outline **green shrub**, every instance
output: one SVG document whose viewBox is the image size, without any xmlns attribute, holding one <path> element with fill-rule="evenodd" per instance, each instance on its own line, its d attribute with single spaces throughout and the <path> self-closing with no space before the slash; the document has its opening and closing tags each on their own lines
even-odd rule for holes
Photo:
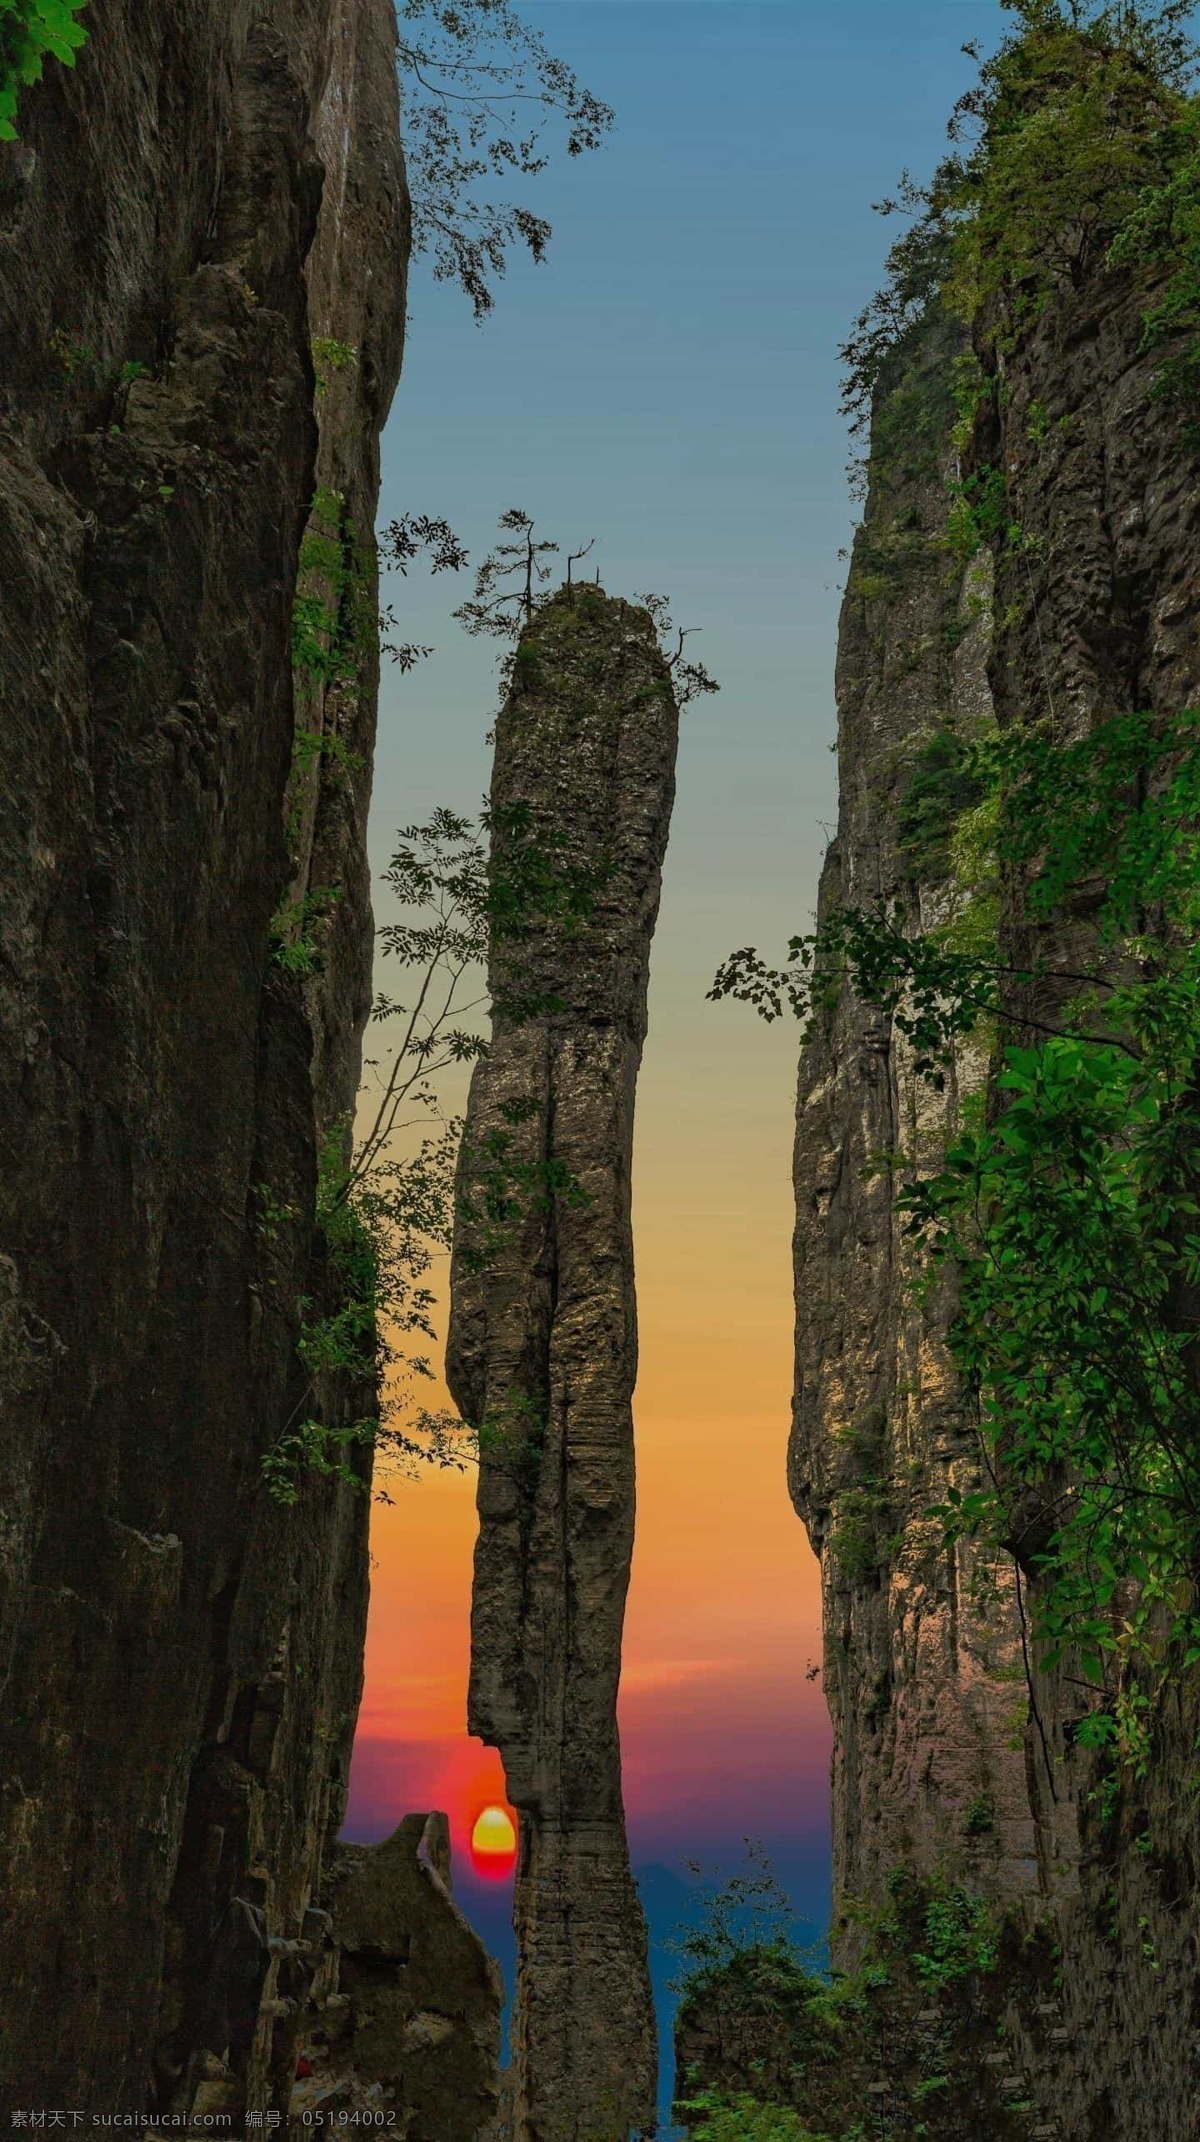
<svg viewBox="0 0 1200 2142">
<path fill-rule="evenodd" d="M 827 2137 L 814 2134 L 796 2112 L 786 2107 L 762 2102 L 745 2093 L 729 2099 L 706 2089 L 693 2099 L 681 2101 L 681 2112 L 703 2115 L 700 2124 L 691 2128 L 692 2142 L 829 2142 Z"/>
<path fill-rule="evenodd" d="M 962 815 L 979 807 L 988 795 L 988 778 L 969 742 L 949 727 L 939 727 L 922 743 L 915 755 L 897 814 L 897 843 L 913 877 L 925 884 L 941 883 L 951 875 L 951 842 Z"/>
</svg>

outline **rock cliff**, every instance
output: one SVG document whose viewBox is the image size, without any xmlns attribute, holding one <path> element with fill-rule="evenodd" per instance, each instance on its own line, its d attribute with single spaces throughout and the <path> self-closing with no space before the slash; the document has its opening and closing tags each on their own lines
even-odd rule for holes
<svg viewBox="0 0 1200 2142">
<path fill-rule="evenodd" d="M 1152 1690 L 1153 1762 L 1104 1799 L 1095 1760 L 1073 1738 L 1086 1698 L 1069 1667 L 1025 1681 L 1022 1603 L 1008 1556 L 989 1565 L 962 1544 L 947 1551 L 924 1511 L 978 1466 L 944 1340 L 953 1300 L 912 1296 L 913 1248 L 898 1222 L 892 1176 L 870 1162 L 900 1148 L 928 1173 L 968 1095 L 987 1084 L 986 1043 L 961 1051 L 941 1097 L 914 1076 L 912 1051 L 892 1020 L 845 991 L 802 1057 L 796 1154 L 797 1383 L 789 1468 L 793 1496 L 822 1560 L 826 1683 L 834 1725 L 835 1952 L 850 1964 L 861 1946 L 851 1904 L 880 1901 L 890 1867 L 961 1881 L 1055 1945 L 1051 1981 L 1014 1951 L 1006 1990 L 1002 2054 L 1036 2133 L 1082 2142 L 1117 2134 L 1134 2142 L 1183 2142 L 1199 2133 L 1196 1796 L 1188 1787 L 1197 1716 L 1194 1676 Z M 974 355 L 989 386 L 955 439 L 951 362 L 966 341 L 937 304 L 894 355 L 875 409 L 867 509 L 853 552 L 838 649 L 841 815 L 821 886 L 823 909 L 889 899 L 911 933 L 965 915 L 976 897 L 959 843 L 933 840 L 905 804 L 923 767 L 953 765 L 953 738 L 1032 722 L 1051 710 L 1059 737 L 1081 737 L 1125 710 L 1171 713 L 1196 704 L 1200 471 L 1194 441 L 1164 404 L 1142 324 L 1155 281 L 1095 248 L 1085 271 L 1058 275 L 1043 301 L 975 320 Z M 945 544 L 948 478 L 1002 472 L 1005 522 L 966 564 Z M 1020 962 L 1030 943 L 1020 883 L 1012 882 L 1000 916 L 1000 956 Z M 1062 997 L 1053 981 L 1010 999 L 1011 1033 Z M 1085 923 L 1042 937 L 1051 964 L 1071 965 Z"/>
<path fill-rule="evenodd" d="M 17 144 L 0 144 L 0 1115 L 1 1763 L 0 2104 L 133 2113 L 287 2107 L 314 1896 L 341 1813 L 361 1672 L 369 1496 L 340 1481 L 303 1479 L 290 1508 L 267 1493 L 262 1461 L 312 1398 L 296 1349 L 305 1304 L 330 1302 L 337 1281 L 314 1217 L 319 1149 L 340 1138 L 355 1095 L 372 951 L 364 836 L 377 681 L 372 634 L 326 678 L 293 681 L 289 651 L 301 539 L 318 496 L 372 609 L 374 520 L 378 440 L 400 365 L 409 228 L 390 0 L 92 0 L 80 62 L 22 95 Z M 319 392 L 312 350 L 324 337 L 356 353 Z M 372 1394 L 328 1388 L 319 1401 L 361 1415 Z"/>
<path fill-rule="evenodd" d="M 981 1048 L 961 1050 L 942 1096 L 915 1073 L 915 1051 L 890 1018 L 843 991 L 832 1019 L 807 1047 L 801 1062 L 795 1171 L 797 1356 L 789 1487 L 821 1558 L 826 1638 L 824 1684 L 834 1723 L 834 1856 L 838 1890 L 852 1896 L 877 1893 L 888 1868 L 901 1862 L 925 1869 L 948 1860 L 1011 1897 L 1039 1893 L 1037 1838 L 1027 1791 L 1023 1730 L 1024 1676 L 1010 1572 L 976 1572 L 962 1551 L 949 1561 L 936 1550 L 941 1528 L 923 1512 L 975 1473 L 975 1437 L 956 1406 L 954 1371 L 944 1344 L 949 1301 L 917 1304 L 911 1286 L 917 1270 L 882 1157 L 900 1148 L 923 1170 L 933 1166 L 965 1095 L 982 1087 L 988 1066 Z M 990 559 L 962 563 L 943 547 L 954 414 L 949 371 L 963 344 L 942 315 L 915 335 L 903 377 L 877 415 L 869 494 L 851 560 L 838 647 L 840 818 L 821 881 L 820 912 L 889 899 L 913 930 L 935 926 L 964 904 L 946 856 L 914 860 L 900 846 L 897 818 L 920 752 L 941 737 L 969 739 L 994 722 L 987 671 L 992 603 Z"/>
<path fill-rule="evenodd" d="M 457 1405 L 480 1433 L 479 1521 L 472 1614 L 471 1731 L 500 1748 L 520 1830 L 515 1906 L 518 1970 L 513 2028 L 516 2142 L 620 2142 L 655 2123 L 655 2034 L 644 1922 L 628 1864 L 615 1711 L 634 1518 L 633 1390 L 637 1358 L 629 1193 L 634 1093 L 645 1030 L 648 962 L 673 795 L 678 718 L 669 675 L 647 613 L 587 588 L 563 591 L 537 611 L 517 647 L 511 690 L 497 726 L 493 788 L 493 1040 L 471 1086 L 460 1191 L 478 1215 L 456 1244 L 447 1370 Z M 506 922 L 518 882 L 530 889 L 529 919 Z"/>
<path fill-rule="evenodd" d="M 302 2075 L 293 2093 L 292 2110 L 302 2126 L 327 2124 L 335 2114 L 390 2114 L 407 2142 L 472 2142 L 498 2131 L 498 2070 L 502 1975 L 453 1901 L 448 1823 L 442 1814 L 407 1816 L 393 1836 L 374 1846 L 339 1845 L 325 1873 L 325 1946 L 302 2020 Z"/>
</svg>

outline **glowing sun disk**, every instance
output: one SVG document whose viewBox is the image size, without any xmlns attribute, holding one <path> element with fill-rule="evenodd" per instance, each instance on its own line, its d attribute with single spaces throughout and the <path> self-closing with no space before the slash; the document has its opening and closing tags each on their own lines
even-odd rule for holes
<svg viewBox="0 0 1200 2142">
<path fill-rule="evenodd" d="M 483 1809 L 476 1821 L 471 1836 L 472 1853 L 482 1857 L 512 1858 L 516 1850 L 516 1834 L 512 1820 L 503 1807 L 491 1805 Z"/>
</svg>

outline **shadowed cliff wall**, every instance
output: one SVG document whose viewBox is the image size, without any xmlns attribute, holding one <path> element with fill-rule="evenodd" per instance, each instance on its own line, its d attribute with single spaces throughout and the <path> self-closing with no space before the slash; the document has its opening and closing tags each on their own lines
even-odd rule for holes
<svg viewBox="0 0 1200 2142">
<path fill-rule="evenodd" d="M 291 2107 L 300 2127 L 327 2124 L 335 2114 L 391 2114 L 397 2131 L 413 2142 L 502 2142 L 497 2071 L 503 1989 L 501 1972 L 453 1901 L 448 1818 L 440 1814 L 409 1815 L 391 1837 L 371 1846 L 340 1844 L 328 1858 L 323 1893 L 329 1922 L 327 1950 L 318 1968 L 303 2029 L 307 2075 L 296 2084 Z"/>
<path fill-rule="evenodd" d="M 492 808 L 501 815 L 493 849 L 493 886 L 514 868 L 511 813 L 522 809 L 563 890 L 574 884 L 583 906 L 492 941 L 493 1041 L 471 1084 L 461 1185 L 478 1202 L 491 1154 L 514 1184 L 518 1212 L 491 1247 L 469 1226 L 456 1243 L 447 1374 L 462 1415 L 481 1431 L 469 1729 L 500 1749 L 520 1831 L 515 1903 L 518 1969 L 513 2026 L 516 2142 L 617 2142 L 654 2125 L 656 2052 L 645 1926 L 627 1860 L 615 1710 L 634 1521 L 632 1396 L 637 1362 L 629 1188 L 635 1083 L 645 1033 L 648 962 L 673 796 L 678 719 L 668 671 L 646 612 L 584 588 L 562 592 L 538 611 L 517 648 L 512 689 L 497 726 Z"/>
<path fill-rule="evenodd" d="M 328 1302 L 332 1275 L 313 1217 L 318 1146 L 352 1109 L 370 988 L 371 924 L 363 843 L 377 680 L 371 640 L 342 682 L 294 698 L 289 645 L 299 543 L 318 487 L 343 494 L 344 526 L 373 531 L 379 437 L 400 365 L 408 233 L 390 0 L 92 0 L 80 63 L 22 96 L 18 144 L 0 146 L 0 1399 L 4 1422 L 1 1487 L 0 2104 L 135 2111 L 287 2105 L 295 2038 L 271 2011 L 282 1944 L 302 1936 L 325 1845 L 339 1826 L 361 1675 L 368 1497 L 341 1483 L 304 1481 L 294 1509 L 265 1494 L 261 1460 L 311 1397 L 295 1350 L 303 1302 Z M 314 970 L 306 979 L 273 957 L 272 916 L 316 888 L 339 888 Z M 338 732 L 357 769 L 332 780 L 323 753 L 293 773 L 296 728 Z M 319 335 L 356 347 L 359 356 L 316 398 L 311 343 Z M 363 1413 L 371 1394 L 328 1389 L 323 1404 Z"/>
</svg>

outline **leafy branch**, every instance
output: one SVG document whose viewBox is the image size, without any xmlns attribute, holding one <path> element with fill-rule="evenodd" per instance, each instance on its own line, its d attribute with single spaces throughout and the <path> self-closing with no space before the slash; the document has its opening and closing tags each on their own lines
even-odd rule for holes
<svg viewBox="0 0 1200 2142">
<path fill-rule="evenodd" d="M 542 37 L 504 0 L 405 0 L 398 10 L 398 55 L 403 95 L 406 157 L 413 203 L 415 250 L 431 257 L 435 279 L 456 283 L 469 298 L 478 321 L 495 306 L 494 283 L 504 275 L 511 246 L 522 245 L 537 263 L 544 259 L 551 232 L 549 223 L 526 207 L 490 190 L 508 179 L 536 177 L 546 167 L 545 129 L 557 123 L 570 159 L 598 148 L 615 121 L 611 108 L 581 84 L 565 62 L 549 52 Z"/>
</svg>

